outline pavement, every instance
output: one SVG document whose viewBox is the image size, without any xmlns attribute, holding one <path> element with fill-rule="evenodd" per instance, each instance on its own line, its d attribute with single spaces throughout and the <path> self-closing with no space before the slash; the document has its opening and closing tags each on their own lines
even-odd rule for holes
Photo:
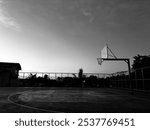
<svg viewBox="0 0 150 130">
<path fill-rule="evenodd" d="M 150 111 L 150 96 L 146 94 L 137 92 L 133 95 L 130 94 L 132 93 L 128 90 L 122 90 L 107 88 L 33 88 L 29 87 L 25 88 L 14 88 L 10 87 L 12 88 L 0 88 L 0 112 L 3 113 L 40 113 L 49 113 L 53 112 L 55 113 L 60 112 L 73 113 L 71 112 L 80 113 L 149 113 Z"/>
</svg>

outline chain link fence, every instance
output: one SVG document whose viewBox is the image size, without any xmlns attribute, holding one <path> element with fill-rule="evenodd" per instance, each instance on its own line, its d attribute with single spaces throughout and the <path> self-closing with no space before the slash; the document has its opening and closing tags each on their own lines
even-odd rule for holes
<svg viewBox="0 0 150 130">
<path fill-rule="evenodd" d="M 139 91 L 150 91 L 150 67 L 145 67 L 147 68 L 143 68 L 134 70 L 131 71 L 131 78 L 129 77 L 129 73 L 126 71 L 119 72 L 111 74 L 90 73 L 84 73 L 83 75 L 83 79 L 89 83 L 89 82 L 93 82 L 89 84 L 94 84 L 94 86 L 101 87 L 108 87 L 122 89 L 131 89 Z M 43 78 L 44 80 L 44 77 L 54 81 L 61 81 L 61 79 L 69 78 L 67 80 L 67 82 L 73 82 L 74 84 L 74 80 L 78 78 L 78 73 L 57 73 L 39 72 L 19 72 L 19 81 L 24 80 L 24 82 L 29 82 L 28 79 L 35 75 L 37 79 L 38 78 Z M 94 76 L 96 78 L 93 78 Z M 92 75 L 93 77 L 91 77 Z"/>
<path fill-rule="evenodd" d="M 145 67 L 147 68 L 143 68 L 134 70 L 131 71 L 131 78 L 130 78 L 128 73 L 127 71 L 123 72 L 115 73 L 111 75 L 112 76 L 107 78 L 107 82 L 109 82 L 108 85 L 109 83 L 109 87 L 122 88 L 124 88 L 131 89 L 131 88 L 138 91 L 150 91 L 150 67 Z"/>
</svg>

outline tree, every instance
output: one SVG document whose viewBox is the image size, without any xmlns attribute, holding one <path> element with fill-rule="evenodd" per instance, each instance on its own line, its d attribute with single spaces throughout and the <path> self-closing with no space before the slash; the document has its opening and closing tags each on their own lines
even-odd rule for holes
<svg viewBox="0 0 150 130">
<path fill-rule="evenodd" d="M 26 78 L 28 79 L 32 79 L 32 80 L 37 78 L 37 74 L 34 74 L 30 73 L 30 75 Z"/>
<path fill-rule="evenodd" d="M 83 78 L 83 69 L 81 68 L 79 69 L 78 78 L 81 79 Z"/>
<path fill-rule="evenodd" d="M 146 55 L 143 56 L 138 54 L 138 55 L 134 57 L 133 64 L 133 66 L 132 64 L 133 69 L 137 69 L 146 67 L 150 66 L 150 55 L 146 56 Z"/>
<path fill-rule="evenodd" d="M 44 75 L 44 80 L 49 80 L 49 78 L 47 74 Z"/>
</svg>

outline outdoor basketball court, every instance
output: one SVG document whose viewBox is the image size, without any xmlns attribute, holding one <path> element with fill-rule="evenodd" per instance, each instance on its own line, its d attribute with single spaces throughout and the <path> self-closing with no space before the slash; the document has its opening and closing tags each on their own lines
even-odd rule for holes
<svg viewBox="0 0 150 130">
<path fill-rule="evenodd" d="M 0 96 L 0 112 L 40 112 L 38 113 L 44 112 L 48 113 L 49 112 L 54 112 L 58 113 L 69 112 L 77 113 L 79 112 L 83 113 L 87 112 L 94 113 L 106 113 L 112 112 L 110 113 L 131 112 L 150 112 L 150 99 L 147 98 L 147 96 L 143 97 L 137 95 L 139 94 L 132 95 L 131 96 L 130 91 L 120 90 L 105 88 L 32 88 L 28 87 L 30 88 L 15 88 L 11 88 L 10 91 L 8 87 L 6 91 L 5 88 L 1 89 Z"/>
<path fill-rule="evenodd" d="M 122 90 L 118 88 L 117 89 L 111 88 L 94 88 L 79 87 L 81 88 L 69 86 L 67 87 L 12 87 L 6 87 L 0 88 L 0 112 L 44 112 L 49 113 L 53 112 L 64 113 L 69 112 L 74 113 L 89 113 L 87 112 L 94 113 L 129 113 L 127 112 L 135 113 L 135 112 L 139 113 L 143 112 L 148 113 L 150 112 L 150 98 L 149 94 L 147 95 L 146 96 L 146 92 L 134 92 L 134 95 L 131 94 L 131 90 Z M 101 58 L 98 58 L 98 63 L 101 65 L 103 61 L 109 61 L 107 60 L 114 61 L 124 61 L 128 64 L 129 74 L 129 78 L 130 76 L 130 60 L 127 58 L 120 58 L 118 59 L 113 53 L 108 46 L 106 46 L 102 49 L 101 54 Z M 130 88 L 132 87 L 127 87 Z"/>
</svg>

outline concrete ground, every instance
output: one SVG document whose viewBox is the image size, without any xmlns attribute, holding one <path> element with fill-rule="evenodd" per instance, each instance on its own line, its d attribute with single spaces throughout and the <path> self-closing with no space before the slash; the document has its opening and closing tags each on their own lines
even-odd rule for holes
<svg viewBox="0 0 150 130">
<path fill-rule="evenodd" d="M 10 87 L 12 88 L 0 88 L 0 112 L 3 113 L 3 112 L 8 113 L 18 113 L 22 112 L 26 113 L 35 112 L 47 112 L 45 113 L 52 112 L 73 112 L 77 113 L 79 112 L 86 113 L 84 112 L 97 113 L 149 113 L 150 111 L 150 96 L 144 93 L 139 93 L 135 92 L 135 94 L 131 96 L 131 92 L 128 90 L 122 90 L 107 88 L 29 88 L 31 87 L 25 88 L 14 88 Z"/>
</svg>

